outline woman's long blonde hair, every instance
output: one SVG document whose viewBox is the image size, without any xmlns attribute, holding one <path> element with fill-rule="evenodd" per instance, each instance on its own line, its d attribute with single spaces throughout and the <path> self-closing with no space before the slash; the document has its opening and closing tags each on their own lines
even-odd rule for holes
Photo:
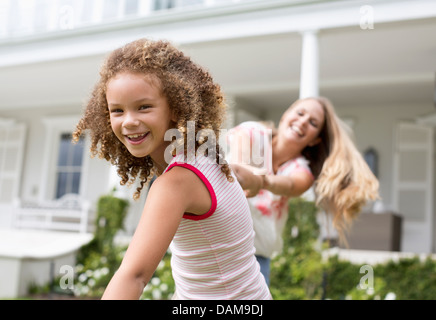
<svg viewBox="0 0 436 320">
<path fill-rule="evenodd" d="M 326 97 L 312 97 L 295 101 L 291 108 L 304 100 L 312 99 L 317 101 L 322 105 L 325 115 L 325 122 L 320 133 L 321 143 L 313 147 L 306 147 L 302 153 L 310 162 L 310 166 L 315 178 L 314 187 L 316 205 L 327 213 L 333 216 L 333 225 L 338 232 L 341 240 L 346 243 L 345 232 L 367 202 L 379 199 L 379 182 L 356 147 L 351 135 L 351 130 L 337 115 L 331 102 Z"/>
</svg>

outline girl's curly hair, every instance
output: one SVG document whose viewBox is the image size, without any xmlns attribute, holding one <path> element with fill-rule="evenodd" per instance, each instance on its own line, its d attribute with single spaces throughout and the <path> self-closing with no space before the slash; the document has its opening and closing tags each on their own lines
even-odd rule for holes
<svg viewBox="0 0 436 320">
<path fill-rule="evenodd" d="M 160 85 L 162 93 L 167 99 L 169 107 L 177 119 L 176 127 L 187 142 L 187 122 L 192 120 L 195 124 L 195 132 L 205 129 L 213 130 L 216 138 L 216 159 L 229 182 L 233 182 L 229 165 L 225 162 L 223 153 L 218 143 L 219 139 L 219 130 L 224 119 L 226 107 L 223 94 L 219 85 L 214 82 L 209 72 L 197 64 L 166 40 L 153 41 L 148 39 L 139 39 L 113 51 L 106 59 L 100 71 L 100 78 L 93 90 L 82 117 L 78 123 L 73 134 L 73 141 L 77 142 L 85 130 L 89 130 L 91 143 L 90 151 L 92 156 L 98 156 L 116 165 L 118 174 L 121 178 L 120 185 L 132 184 L 138 177 L 140 184 L 134 194 L 134 199 L 138 199 L 141 191 L 146 183 L 151 180 L 156 171 L 152 159 L 148 156 L 141 158 L 134 157 L 118 139 L 112 131 L 106 96 L 106 92 L 108 81 L 118 74 L 124 72 L 139 73 L 157 80 Z M 200 139 L 195 144 L 195 149 L 208 140 Z M 185 142 L 184 146 L 185 156 L 187 147 Z"/>
</svg>

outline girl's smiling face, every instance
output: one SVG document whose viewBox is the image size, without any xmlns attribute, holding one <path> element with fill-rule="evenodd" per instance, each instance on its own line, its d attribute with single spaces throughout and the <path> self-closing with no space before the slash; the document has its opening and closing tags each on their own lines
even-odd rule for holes
<svg viewBox="0 0 436 320">
<path fill-rule="evenodd" d="M 166 163 L 164 159 L 164 151 L 171 141 L 164 141 L 165 132 L 169 129 L 174 127 L 175 120 L 168 105 L 167 99 L 163 95 L 160 88 L 159 81 L 155 77 L 129 72 L 125 72 L 115 75 L 107 84 L 106 97 L 109 109 L 111 126 L 113 131 L 117 137 L 126 147 L 132 155 L 139 158 L 141 157 L 150 156 L 159 168 L 166 167 Z"/>
</svg>

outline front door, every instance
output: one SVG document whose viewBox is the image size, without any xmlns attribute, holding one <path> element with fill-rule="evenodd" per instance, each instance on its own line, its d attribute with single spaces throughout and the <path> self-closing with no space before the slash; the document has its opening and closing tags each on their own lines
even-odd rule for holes
<svg viewBox="0 0 436 320">
<path fill-rule="evenodd" d="M 401 123 L 396 126 L 395 143 L 393 193 L 393 204 L 396 211 L 402 216 L 403 225 L 401 247 L 401 251 L 405 252 L 424 253 L 432 253 L 433 225 L 433 201 L 432 197 L 433 191 L 433 128 L 427 127 L 413 123 Z"/>
</svg>

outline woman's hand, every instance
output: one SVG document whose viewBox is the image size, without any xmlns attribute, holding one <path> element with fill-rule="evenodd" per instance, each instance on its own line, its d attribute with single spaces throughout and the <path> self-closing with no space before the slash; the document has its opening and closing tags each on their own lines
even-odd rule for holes
<svg viewBox="0 0 436 320">
<path fill-rule="evenodd" d="M 247 198 L 256 196 L 263 187 L 264 183 L 264 176 L 260 175 L 256 175 L 252 172 L 256 169 L 251 167 L 237 164 L 231 164 L 232 169 Z"/>
<path fill-rule="evenodd" d="M 296 197 L 301 195 L 311 187 L 313 183 L 313 177 L 307 172 L 303 170 L 296 171 L 290 176 L 264 175 L 258 175 L 253 173 L 256 172 L 256 168 L 245 165 L 235 164 L 231 164 L 231 167 L 247 198 L 253 197 L 257 195 L 261 189 L 267 190 L 277 195 L 288 197 Z"/>
</svg>

